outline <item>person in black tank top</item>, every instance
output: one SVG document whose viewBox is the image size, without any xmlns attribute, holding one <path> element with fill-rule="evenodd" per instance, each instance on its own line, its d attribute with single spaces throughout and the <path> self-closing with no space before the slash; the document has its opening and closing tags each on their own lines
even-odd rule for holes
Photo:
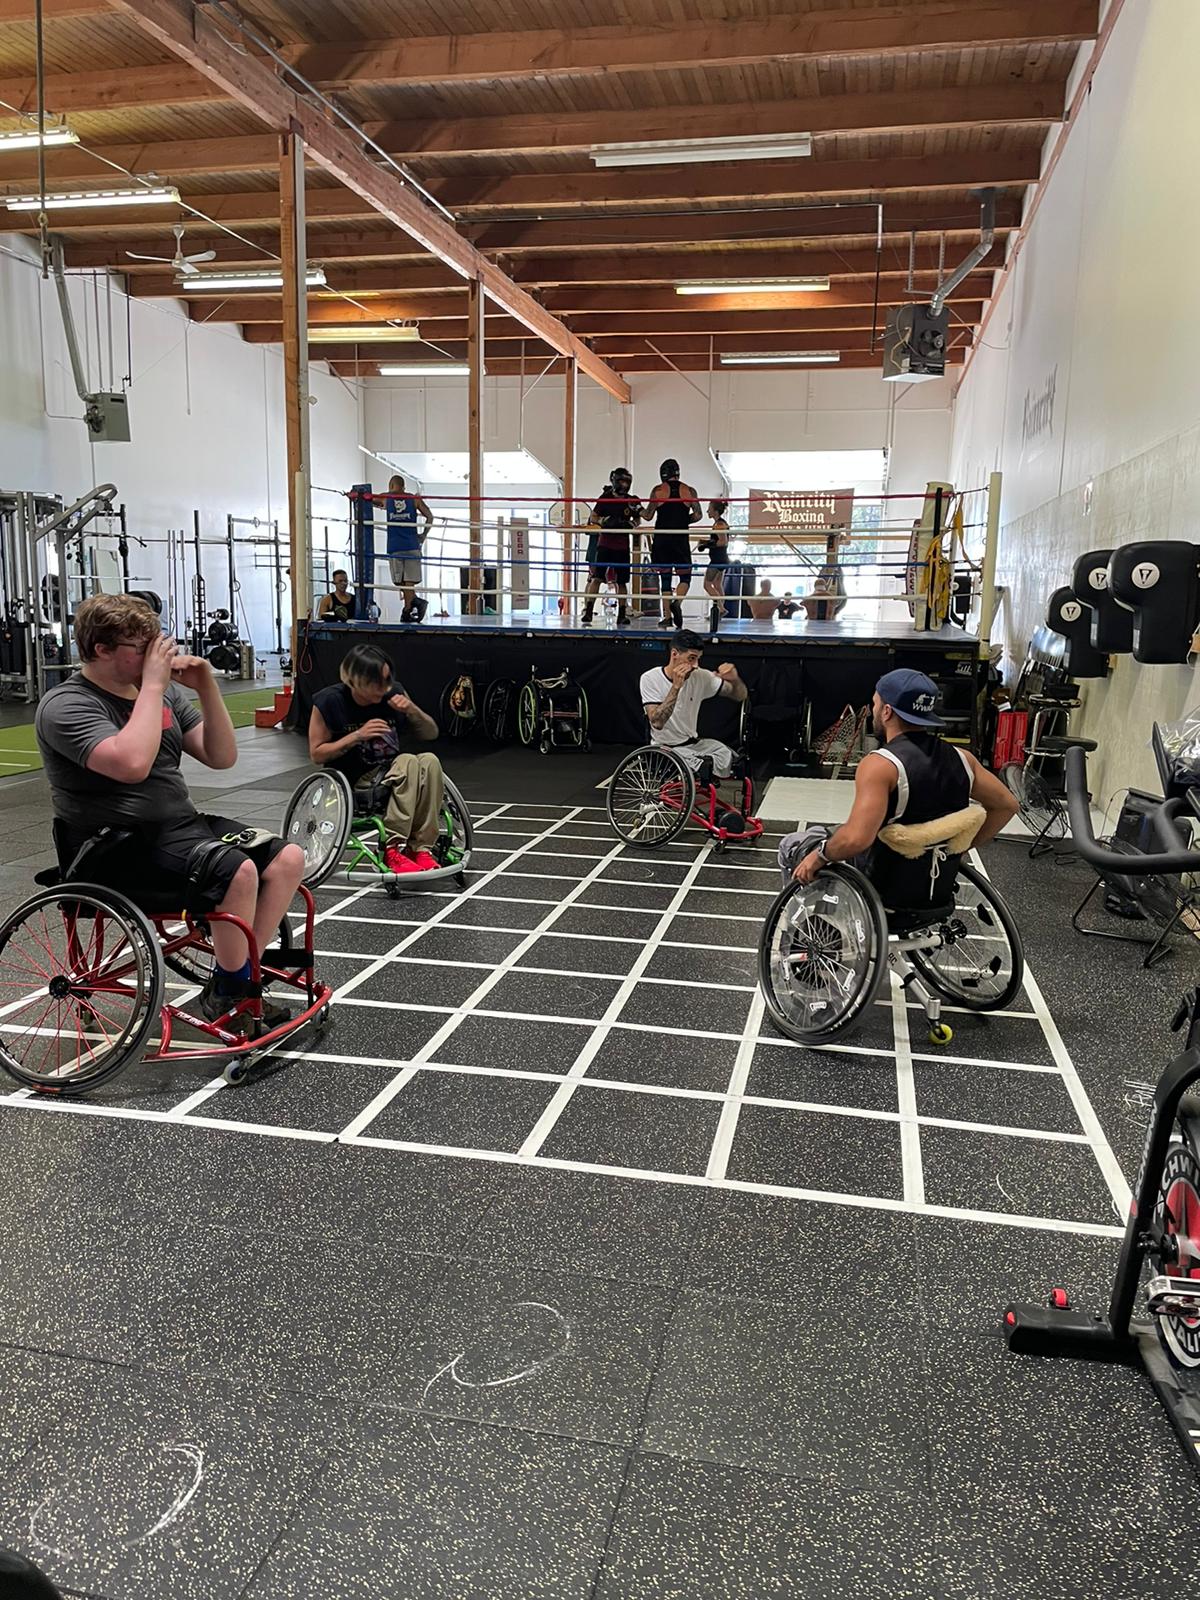
<svg viewBox="0 0 1200 1600">
<path fill-rule="evenodd" d="M 687 593 L 693 571 L 692 551 L 688 530 L 702 515 L 695 489 L 681 480 L 678 462 L 670 457 L 660 465 L 660 483 L 652 492 L 642 520 L 654 520 L 655 528 L 651 541 L 651 572 L 661 588 L 662 617 L 658 625 L 679 629 L 683 627 L 682 602 Z M 676 580 L 672 596 L 672 574 Z"/>
<path fill-rule="evenodd" d="M 944 741 L 939 732 L 944 725 L 936 713 L 939 690 L 925 674 L 901 667 L 880 678 L 873 699 L 873 731 L 882 742 L 879 750 L 864 757 L 855 772 L 855 800 L 848 820 L 837 829 L 814 828 L 786 835 L 779 846 L 779 862 L 785 885 L 793 878 L 809 883 L 826 864 L 846 860 L 863 868 L 879 889 L 885 904 L 897 904 L 904 874 L 897 864 L 903 860 L 877 840 L 879 832 L 889 823 L 922 823 L 962 810 L 973 798 L 987 813 L 974 842 L 976 849 L 991 840 L 1016 813 L 1016 802 L 1006 786 L 969 753 Z"/>
</svg>

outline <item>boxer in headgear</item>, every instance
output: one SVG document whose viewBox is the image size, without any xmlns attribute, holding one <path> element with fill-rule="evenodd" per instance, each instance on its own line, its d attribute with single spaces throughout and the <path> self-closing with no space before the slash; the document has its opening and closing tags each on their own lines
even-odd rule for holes
<svg viewBox="0 0 1200 1600">
<path fill-rule="evenodd" d="M 614 467 L 592 511 L 590 521 L 599 528 L 594 558 L 590 564 L 585 603 L 581 620 L 586 625 L 592 624 L 596 597 L 602 582 L 607 580 L 615 586 L 619 597 L 618 626 L 628 625 L 627 594 L 631 559 L 630 534 L 639 524 L 643 511 L 642 502 L 632 495 L 632 476 L 626 467 Z"/>
<path fill-rule="evenodd" d="M 682 600 L 687 594 L 693 570 L 692 551 L 687 531 L 702 515 L 695 488 L 681 481 L 679 463 L 673 458 L 667 458 L 660 466 L 660 482 L 653 490 L 641 520 L 655 519 L 655 529 L 651 543 L 651 565 L 660 585 L 662 597 L 662 618 L 658 626 L 683 628 Z M 672 574 L 677 580 L 672 594 Z"/>
</svg>

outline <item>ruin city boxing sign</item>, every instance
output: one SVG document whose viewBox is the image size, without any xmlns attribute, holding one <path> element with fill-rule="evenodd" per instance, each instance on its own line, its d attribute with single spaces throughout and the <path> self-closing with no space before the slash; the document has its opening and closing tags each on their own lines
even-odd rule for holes
<svg viewBox="0 0 1200 1600">
<path fill-rule="evenodd" d="M 853 509 L 854 491 L 849 489 L 800 491 L 778 490 L 760 490 L 751 488 L 749 492 L 749 525 L 752 530 L 778 530 L 795 542 L 825 542 L 830 531 L 850 526 Z"/>
</svg>

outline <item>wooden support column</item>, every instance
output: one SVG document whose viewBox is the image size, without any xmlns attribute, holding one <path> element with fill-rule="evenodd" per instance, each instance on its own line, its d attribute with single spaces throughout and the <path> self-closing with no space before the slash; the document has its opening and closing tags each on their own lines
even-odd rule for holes
<svg viewBox="0 0 1200 1600">
<path fill-rule="evenodd" d="M 562 480 L 564 503 L 562 546 L 563 566 L 562 587 L 565 604 L 563 608 L 565 615 L 570 616 L 575 608 L 575 599 L 571 595 L 572 589 L 584 586 L 574 581 L 577 576 L 574 567 L 575 548 L 574 529 L 577 523 L 576 486 L 578 371 L 576 359 L 568 358 L 565 363 L 564 463 Z"/>
<path fill-rule="evenodd" d="M 311 503 L 308 339 L 306 274 L 307 260 L 304 163 L 304 140 L 292 130 L 279 136 L 280 191 L 280 230 L 283 286 L 282 293 L 289 544 L 292 613 L 291 648 L 293 662 L 297 659 L 299 619 L 310 617 L 313 603 L 312 584 Z"/>
<path fill-rule="evenodd" d="M 482 497 L 485 491 L 483 435 L 484 320 L 485 296 L 481 280 L 476 277 L 468 281 L 468 447 L 469 457 L 468 494 L 470 573 L 468 611 L 474 615 L 483 611 L 482 586 L 482 523 L 485 519 L 486 504 Z"/>
</svg>

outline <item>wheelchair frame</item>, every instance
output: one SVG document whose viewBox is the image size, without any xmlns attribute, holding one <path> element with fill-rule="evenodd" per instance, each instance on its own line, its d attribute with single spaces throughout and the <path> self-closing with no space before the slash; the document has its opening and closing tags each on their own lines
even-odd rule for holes
<svg viewBox="0 0 1200 1600">
<path fill-rule="evenodd" d="M 718 851 L 731 843 L 754 844 L 763 833 L 763 821 L 753 816 L 754 785 L 748 773 L 741 776 L 741 815 L 746 826 L 740 831 L 732 830 L 717 821 L 721 781 L 710 774 L 700 776 L 672 749 L 665 746 L 645 745 L 629 753 L 614 770 L 606 792 L 606 808 L 610 824 L 624 843 L 653 849 L 675 841 L 691 821 L 715 839 Z M 653 838 L 646 837 L 617 816 L 621 806 L 619 780 L 627 769 L 632 773 L 640 762 L 642 767 L 655 766 L 670 769 L 670 775 L 646 773 L 645 800 L 632 803 L 646 822 L 657 808 L 672 814 L 663 832 Z"/>
<path fill-rule="evenodd" d="M 376 812 L 355 816 L 355 792 L 344 774 L 329 767 L 317 769 L 302 781 L 289 799 L 280 836 L 304 849 L 307 860 L 312 861 L 311 842 L 321 830 L 337 840 L 336 848 L 324 854 L 306 872 L 304 883 L 311 890 L 340 872 L 352 884 L 353 874 L 366 872 L 379 880 L 390 899 L 398 897 L 406 885 L 418 890 L 451 877 L 463 888 L 473 846 L 473 833 L 468 806 L 457 788 L 444 773 L 445 806 L 443 816 L 445 832 L 434 845 L 434 854 L 442 848 L 448 857 L 442 866 L 425 872 L 397 875 L 388 868 L 383 854 L 387 843 L 382 817 Z M 301 798 L 311 788 L 315 796 L 310 810 L 315 809 L 322 780 L 339 795 L 340 814 L 336 823 L 314 817 L 300 818 Z M 351 859 L 344 860 L 348 849 Z M 459 834 L 463 843 L 455 843 Z"/>
<path fill-rule="evenodd" d="M 529 748 L 536 740 L 543 755 L 560 748 L 590 750 L 588 702 L 586 692 L 566 668 L 553 679 L 539 678 L 535 665 L 529 678 L 520 688 L 517 699 L 517 732 L 521 743 Z M 555 696 L 571 697 L 572 703 L 568 705 L 557 702 Z"/>
<path fill-rule="evenodd" d="M 783 1034 L 801 1044 L 816 1045 L 847 1035 L 870 1012 L 889 970 L 896 970 L 905 994 L 911 989 L 920 1002 L 927 1021 L 929 1044 L 944 1045 L 953 1039 L 953 1030 L 941 1018 L 945 1000 L 974 1012 L 1003 1010 L 1020 989 L 1024 973 L 1024 953 L 1019 931 L 1002 897 L 981 872 L 962 860 L 957 865 L 956 901 L 932 911 L 924 922 L 916 912 L 892 912 L 897 927 L 892 928 L 878 891 L 862 871 L 846 862 L 822 868 L 811 884 L 789 883 L 781 891 L 766 916 L 758 947 L 759 984 L 769 1015 Z M 781 1001 L 775 984 L 775 939 L 790 904 L 816 887 L 824 906 L 835 905 L 839 885 L 858 899 L 858 908 L 850 911 L 848 920 L 867 946 L 860 959 L 864 969 L 852 994 L 843 983 L 843 1004 L 835 1014 L 821 1016 L 806 1028 Z M 939 967 L 933 956 L 974 938 L 958 900 L 961 884 L 969 885 L 988 909 L 987 923 L 1002 930 L 1011 961 L 998 991 L 987 995 Z M 811 938 L 800 956 L 786 956 L 793 970 L 838 962 L 831 943 L 824 950 Z M 837 933 L 832 912 L 816 907 L 813 918 Z M 831 1002 L 821 999 L 813 986 L 814 1010 L 826 1011 Z"/>
<path fill-rule="evenodd" d="M 121 890 L 76 879 L 45 884 L 0 926 L 0 969 L 29 973 L 24 979 L 4 981 L 6 989 L 25 983 L 32 991 L 28 999 L 9 1001 L 0 1008 L 0 1067 L 24 1087 L 65 1098 L 105 1083 L 136 1061 L 146 1065 L 200 1061 L 220 1068 L 225 1083 L 234 1084 L 266 1074 L 253 1068 L 287 1040 L 310 1028 L 320 1029 L 328 1020 L 332 989 L 313 977 L 314 902 L 305 886 L 299 890 L 304 908 L 304 941 L 301 950 L 282 947 L 259 951 L 250 925 L 232 914 L 146 911 Z M 240 929 L 247 941 L 251 975 L 243 995 L 231 998 L 229 1010 L 213 1022 L 188 1010 L 187 1002 L 167 999 L 165 965 L 186 971 L 179 958 L 190 951 L 213 960 L 210 927 L 218 921 Z M 46 1002 L 34 1027 L 17 1030 L 22 1037 L 62 1038 L 63 1029 L 45 1025 L 57 1005 L 61 1024 L 65 1007 L 72 1011 L 79 1048 L 97 1031 L 109 1046 L 111 1057 L 89 1071 L 81 1071 L 77 1051 L 75 1072 L 40 1069 L 51 1055 L 48 1045 L 35 1071 L 16 1059 L 9 1048 L 16 1036 L 7 1019 L 25 1007 Z M 271 982 L 304 994 L 302 1011 L 262 1033 L 262 988 Z M 137 1008 L 124 1028 L 92 1002 L 95 995 L 126 996 Z M 25 948 L 16 962 L 5 959 L 20 929 L 40 918 L 42 932 L 32 934 L 38 957 Z M 124 958 L 105 951 L 104 918 L 117 927 L 130 952 Z M 63 917 L 64 949 L 58 957 L 46 912 L 54 906 Z M 176 1029 L 181 1023 L 213 1042 L 209 1045 L 178 1042 Z M 94 930 L 86 947 L 81 941 L 79 920 L 85 906 Z M 129 1036 L 113 1043 L 105 1023 Z M 159 1035 L 156 1049 L 148 1050 L 156 1015 Z"/>
</svg>

